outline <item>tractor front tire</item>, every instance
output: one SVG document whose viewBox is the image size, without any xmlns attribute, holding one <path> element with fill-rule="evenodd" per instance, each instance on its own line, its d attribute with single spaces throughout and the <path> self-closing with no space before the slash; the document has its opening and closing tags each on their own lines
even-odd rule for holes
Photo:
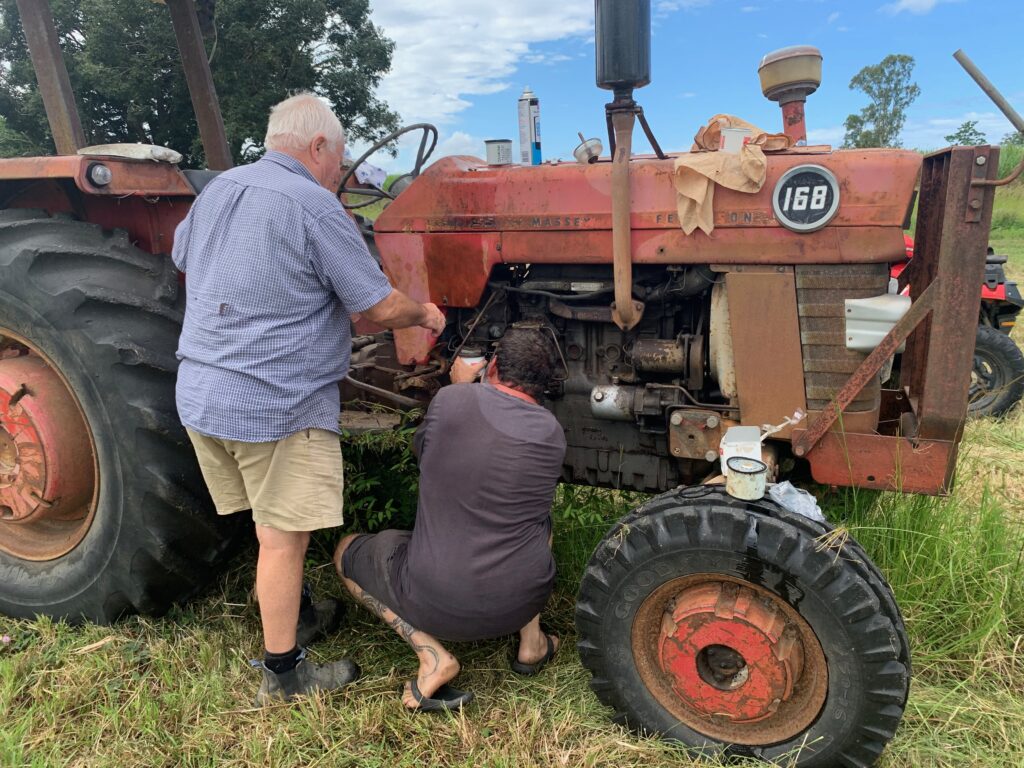
<svg viewBox="0 0 1024 768">
<path fill-rule="evenodd" d="M 27 210 L 0 210 L 0 612 L 19 617 L 40 616 L 107 623 L 133 611 L 154 615 L 210 583 L 241 527 L 239 520 L 217 519 L 175 407 L 176 347 L 183 317 L 184 295 L 171 260 L 133 248 L 124 232 Z"/>
<path fill-rule="evenodd" d="M 582 580 L 577 606 L 578 652 L 592 675 L 591 686 L 602 702 L 614 709 L 614 721 L 682 743 L 695 756 L 723 760 L 744 757 L 803 768 L 872 765 L 896 730 L 907 700 L 910 676 L 908 643 L 902 619 L 888 586 L 857 543 L 767 500 L 749 503 L 729 497 L 719 485 L 675 490 L 652 499 L 616 524 L 596 549 Z"/>
<path fill-rule="evenodd" d="M 973 417 L 990 416 L 1001 416 L 1019 402 L 1024 394 L 1024 355 L 1009 336 L 992 327 L 980 325 L 977 330 L 974 360 L 969 391 L 969 415 Z"/>
</svg>

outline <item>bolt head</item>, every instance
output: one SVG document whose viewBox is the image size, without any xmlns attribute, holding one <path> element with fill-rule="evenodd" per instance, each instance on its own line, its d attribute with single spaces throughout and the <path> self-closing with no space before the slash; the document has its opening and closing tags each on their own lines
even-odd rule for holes
<svg viewBox="0 0 1024 768">
<path fill-rule="evenodd" d="M 718 454 L 714 451 L 710 450 L 705 453 L 705 460 L 710 463 L 715 462 L 718 458 Z"/>
<path fill-rule="evenodd" d="M 712 429 L 718 427 L 720 423 L 720 418 L 716 415 L 709 415 L 706 421 L 707 428 Z"/>
<path fill-rule="evenodd" d="M 975 161 L 978 166 L 982 166 L 986 164 L 988 159 L 984 156 L 978 156 Z"/>
<path fill-rule="evenodd" d="M 680 412 L 676 412 L 671 415 L 670 421 L 672 425 L 678 426 L 683 422 L 683 417 Z"/>
<path fill-rule="evenodd" d="M 594 400 L 599 402 L 603 400 L 604 398 L 604 393 L 600 391 L 594 393 L 593 398 Z"/>
</svg>

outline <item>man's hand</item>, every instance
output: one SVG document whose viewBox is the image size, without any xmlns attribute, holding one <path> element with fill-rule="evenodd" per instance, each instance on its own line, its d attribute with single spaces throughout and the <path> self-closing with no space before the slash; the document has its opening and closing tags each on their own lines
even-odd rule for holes
<svg viewBox="0 0 1024 768">
<path fill-rule="evenodd" d="M 461 356 L 456 358 L 449 373 L 450 379 L 453 384 L 473 382 L 487 365 L 487 360 L 482 360 L 477 363 L 468 363 Z"/>
<path fill-rule="evenodd" d="M 418 325 L 423 328 L 429 330 L 436 335 L 440 335 L 444 331 L 446 324 L 445 318 L 443 314 L 435 304 L 431 303 L 427 303 L 422 305 L 425 315 L 425 320 Z"/>
<path fill-rule="evenodd" d="M 437 336 L 445 329 L 445 317 L 434 303 L 421 304 L 413 300 L 397 289 L 393 289 L 389 295 L 376 305 L 364 311 L 363 315 L 373 322 L 386 328 L 397 329 L 419 326 L 430 331 Z"/>
</svg>

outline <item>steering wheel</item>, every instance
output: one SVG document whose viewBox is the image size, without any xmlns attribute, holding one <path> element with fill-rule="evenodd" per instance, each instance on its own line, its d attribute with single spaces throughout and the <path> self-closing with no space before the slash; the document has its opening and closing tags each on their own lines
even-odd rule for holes
<svg viewBox="0 0 1024 768">
<path fill-rule="evenodd" d="M 383 198 L 394 200 L 396 196 L 388 191 L 374 187 L 356 188 L 347 186 L 354 175 L 357 168 L 376 152 L 405 134 L 418 130 L 422 133 L 413 168 L 410 172 L 398 177 L 391 183 L 390 188 L 394 189 L 401 181 L 418 177 L 425 163 L 435 149 L 438 139 L 438 131 L 434 125 L 426 123 L 418 123 L 401 128 L 389 134 L 378 141 L 354 161 L 341 180 L 339 198 L 346 209 L 358 209 L 372 204 Z M 355 203 L 347 203 L 344 199 L 344 195 L 359 195 L 368 199 Z"/>
</svg>

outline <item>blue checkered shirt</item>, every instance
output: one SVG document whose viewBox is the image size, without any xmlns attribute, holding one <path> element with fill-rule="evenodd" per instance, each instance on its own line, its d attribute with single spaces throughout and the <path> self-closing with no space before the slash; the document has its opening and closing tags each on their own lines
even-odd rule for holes
<svg viewBox="0 0 1024 768">
<path fill-rule="evenodd" d="M 339 395 L 337 383 L 347 374 L 351 347 L 350 314 L 364 311 L 386 298 L 392 287 L 369 253 L 357 227 L 333 194 L 321 186 L 300 162 L 283 153 L 269 152 L 260 161 L 222 173 L 207 185 L 175 232 L 172 256 L 177 267 L 186 273 L 186 311 L 178 352 L 177 408 L 183 425 L 206 435 L 248 442 L 274 441 L 309 427 L 338 431 Z"/>
</svg>

